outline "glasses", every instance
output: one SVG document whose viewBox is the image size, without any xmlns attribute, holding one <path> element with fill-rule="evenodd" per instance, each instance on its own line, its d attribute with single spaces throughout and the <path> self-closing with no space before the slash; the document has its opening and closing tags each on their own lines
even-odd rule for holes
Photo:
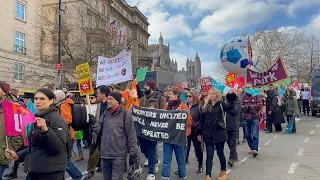
<svg viewBox="0 0 320 180">
<path fill-rule="evenodd" d="M 186 96 L 189 98 L 190 98 L 194 97 L 191 95 Z"/>
<path fill-rule="evenodd" d="M 90 99 L 94 99 L 96 97 L 90 97 Z"/>
</svg>

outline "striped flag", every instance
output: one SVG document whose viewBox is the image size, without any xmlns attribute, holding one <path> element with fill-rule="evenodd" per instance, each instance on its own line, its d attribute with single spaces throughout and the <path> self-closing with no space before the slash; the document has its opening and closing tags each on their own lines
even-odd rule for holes
<svg viewBox="0 0 320 180">
<path fill-rule="evenodd" d="M 119 29 L 118 28 L 117 35 L 117 42 L 120 43 L 124 43 L 124 36 L 125 38 L 124 33 L 124 28 L 123 27 Z"/>
<path fill-rule="evenodd" d="M 112 37 L 112 39 L 113 39 L 115 32 L 116 24 L 116 20 L 112 20 L 114 21 L 111 21 L 110 25 L 110 29 Z"/>
</svg>

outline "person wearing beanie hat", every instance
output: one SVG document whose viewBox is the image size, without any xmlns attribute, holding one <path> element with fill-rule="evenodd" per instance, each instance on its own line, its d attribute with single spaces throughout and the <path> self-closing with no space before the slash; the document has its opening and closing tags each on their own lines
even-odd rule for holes
<svg viewBox="0 0 320 180">
<path fill-rule="evenodd" d="M 146 179 L 155 179 L 155 174 L 159 171 L 160 161 L 157 157 L 157 142 L 153 141 L 150 141 L 144 138 L 140 137 L 138 137 L 141 152 L 144 154 L 147 160 L 143 165 L 148 166 L 148 178 Z M 161 92 L 157 91 L 156 90 L 157 83 L 153 80 L 148 80 L 145 84 L 144 88 L 145 90 L 144 94 L 141 99 L 140 102 L 140 106 L 143 107 L 158 109 L 163 109 L 167 103 L 165 98 L 163 97 Z"/>
<path fill-rule="evenodd" d="M 92 115 L 90 115 L 89 122 L 93 131 L 97 134 L 101 132 L 100 154 L 102 165 L 103 179 L 123 179 L 123 172 L 125 168 L 126 160 L 129 152 L 129 162 L 130 166 L 136 165 L 135 166 L 139 165 L 137 138 L 133 119 L 131 115 L 121 104 L 121 100 L 122 96 L 119 92 L 114 91 L 109 93 L 107 98 L 108 108 L 98 122 L 96 120 Z"/>
<path fill-rule="evenodd" d="M 10 149 L 16 152 L 21 146 L 23 144 L 23 140 L 22 136 L 8 136 L 7 138 L 8 142 L 6 141 L 6 137 L 4 129 L 5 129 L 4 124 L 4 117 L 2 105 L 2 101 L 4 100 L 12 102 L 14 102 L 14 100 L 10 94 L 9 95 L 10 85 L 3 81 L 0 81 L 0 145 L 1 147 L 5 147 L 9 146 L 9 150 Z M 12 162 L 10 160 L 5 158 L 5 153 L 4 148 L 1 152 L 0 150 L 0 177 L 2 177 L 5 169 L 9 167 L 8 165 Z"/>
</svg>

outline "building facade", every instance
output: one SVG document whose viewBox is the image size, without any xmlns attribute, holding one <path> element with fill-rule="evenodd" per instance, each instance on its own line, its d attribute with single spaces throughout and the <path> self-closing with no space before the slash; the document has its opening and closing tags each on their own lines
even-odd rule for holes
<svg viewBox="0 0 320 180">
<path fill-rule="evenodd" d="M 148 49 L 149 57 L 154 58 L 154 56 L 156 60 L 155 64 L 156 68 L 154 69 L 158 69 L 173 72 L 178 72 L 178 69 L 177 62 L 170 59 L 170 44 L 166 45 L 164 44 L 164 40 L 162 34 L 163 33 L 160 33 L 159 42 L 159 44 L 152 44 L 147 47 L 149 47 Z"/>
<path fill-rule="evenodd" d="M 38 37 L 41 32 L 41 28 L 39 22 L 40 20 L 39 15 L 41 11 L 41 0 L 7 0 L 2 2 L 0 10 L 0 20 L 1 24 L 0 33 L 1 44 L 0 45 L 0 79 L 9 83 L 12 88 L 23 89 L 38 89 L 41 85 L 53 79 L 43 76 L 42 72 L 45 71 L 40 65 L 38 41 Z"/>
<path fill-rule="evenodd" d="M 192 58 L 187 57 L 186 64 L 186 69 L 182 68 L 182 72 L 181 70 L 180 72 L 186 73 L 190 78 L 191 83 L 190 84 L 195 87 L 199 84 L 199 81 L 201 77 L 201 61 L 199 56 L 197 52 L 194 60 L 192 60 Z"/>
</svg>

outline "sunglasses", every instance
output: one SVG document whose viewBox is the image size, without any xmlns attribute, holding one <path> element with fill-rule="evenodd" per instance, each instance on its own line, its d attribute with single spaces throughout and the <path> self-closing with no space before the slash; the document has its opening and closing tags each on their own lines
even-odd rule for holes
<svg viewBox="0 0 320 180">
<path fill-rule="evenodd" d="M 187 97 L 192 98 L 190 97 L 194 97 L 191 95 L 187 95 Z"/>
<path fill-rule="evenodd" d="M 90 97 L 90 99 L 94 99 L 96 97 Z"/>
</svg>

